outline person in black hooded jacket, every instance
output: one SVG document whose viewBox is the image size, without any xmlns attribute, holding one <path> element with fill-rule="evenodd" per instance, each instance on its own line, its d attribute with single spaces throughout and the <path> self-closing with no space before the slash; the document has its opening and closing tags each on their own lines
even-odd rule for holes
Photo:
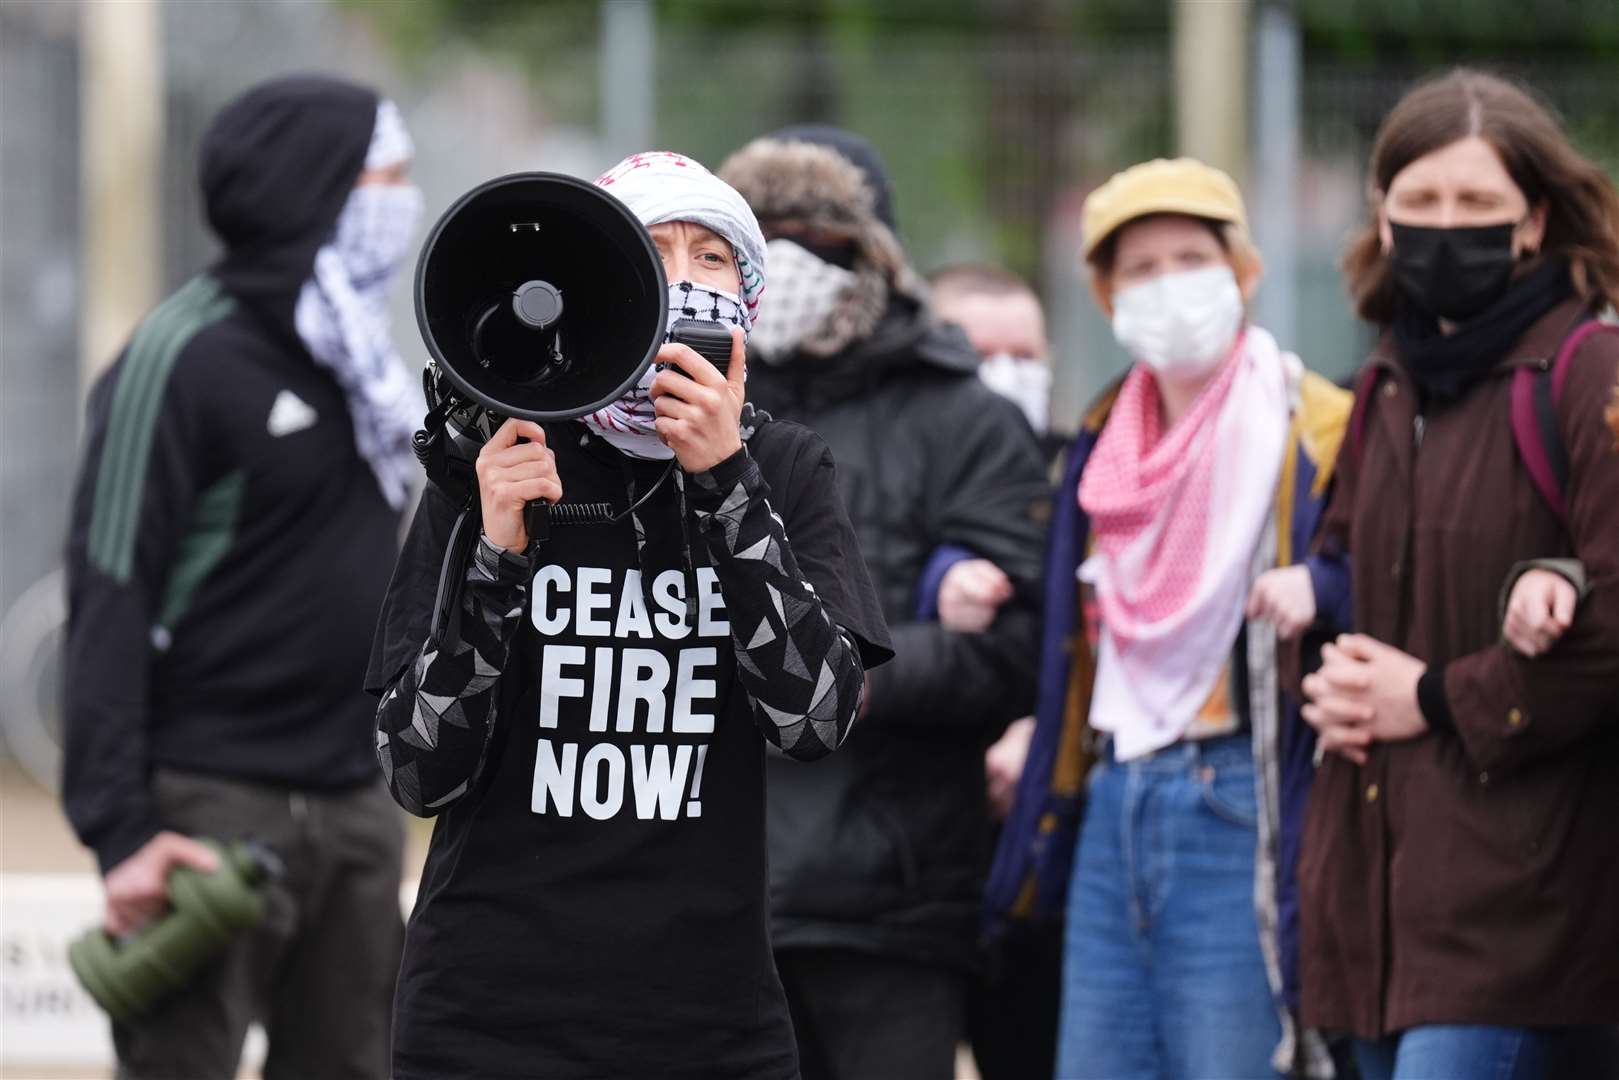
<svg viewBox="0 0 1619 1080">
<path fill-rule="evenodd" d="M 750 396 L 762 409 L 815 429 L 838 457 L 844 500 L 882 601 L 896 655 L 870 676 L 866 715 L 839 756 L 812 771 L 780 756 L 772 760 L 768 788 L 774 949 L 791 1006 L 804 1077 L 933 1077 L 951 1075 L 977 943 L 977 915 L 990 831 L 983 780 L 983 750 L 1032 703 L 1045 476 L 1039 443 L 1018 409 L 977 379 L 978 358 L 961 330 L 936 320 L 895 236 L 888 179 L 873 149 L 858 137 L 833 127 L 788 129 L 747 144 L 725 163 L 720 174 L 749 200 L 770 242 L 771 302 L 755 328 Z M 918 596 L 939 586 L 925 579 L 931 555 L 949 545 L 991 560 L 1008 575 L 1014 594 L 985 633 L 962 633 L 916 617 Z"/>
<path fill-rule="evenodd" d="M 403 831 L 372 757 L 372 702 L 361 689 L 371 631 L 385 590 L 414 462 L 407 446 L 421 394 L 393 351 L 386 320 L 386 285 L 413 241 L 422 196 L 402 181 L 412 147 L 396 108 L 369 89 L 330 79 L 300 76 L 259 85 L 225 107 L 203 137 L 200 179 L 210 223 L 226 247 L 221 260 L 159 304 L 91 392 L 67 550 L 69 613 L 65 658 L 65 810 L 81 840 L 94 850 L 106 882 L 106 930 L 123 936 L 163 912 L 168 871 L 181 864 L 211 870 L 217 858 L 196 837 L 259 840 L 285 863 L 285 875 L 268 885 L 266 917 L 199 976 L 134 1025 L 113 1024 L 121 1076 L 177 1078 L 234 1076 L 249 1022 L 263 1021 L 269 1037 L 268 1077 L 387 1076 L 388 1008 L 403 935 L 398 903 Z"/>
</svg>

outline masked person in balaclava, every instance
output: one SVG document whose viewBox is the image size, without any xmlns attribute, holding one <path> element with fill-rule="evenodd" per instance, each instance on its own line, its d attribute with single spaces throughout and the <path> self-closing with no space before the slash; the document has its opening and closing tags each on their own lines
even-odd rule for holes
<svg viewBox="0 0 1619 1080">
<path fill-rule="evenodd" d="M 180 864 L 212 870 L 217 860 L 195 837 L 257 839 L 283 860 L 287 873 L 268 885 L 267 916 L 188 986 L 134 1025 L 113 1025 L 122 1076 L 167 1078 L 234 1075 L 248 1024 L 261 1021 L 269 1034 L 268 1077 L 387 1076 L 388 1006 L 403 930 L 396 911 L 403 835 L 371 755 L 373 704 L 360 689 L 367 639 L 385 590 L 409 480 L 411 413 L 421 402 L 390 343 L 383 298 L 415 232 L 421 196 L 402 182 L 412 149 L 397 109 L 368 89 L 333 79 L 281 78 L 251 90 L 223 109 L 202 140 L 201 179 L 208 218 L 226 250 L 217 264 L 176 291 L 142 322 L 120 358 L 92 390 L 68 551 L 64 803 L 79 837 L 94 850 L 106 881 L 106 929 L 127 935 L 164 911 L 166 873 Z"/>
<path fill-rule="evenodd" d="M 771 296 L 754 334 L 758 356 L 749 390 L 761 407 L 816 429 L 838 455 L 845 504 L 878 587 L 894 641 L 896 660 L 870 675 L 866 718 L 839 757 L 816 770 L 772 758 L 769 788 L 773 937 L 807 1077 L 936 1077 L 953 1075 L 970 974 L 978 961 L 978 914 L 991 828 L 984 785 L 983 749 L 1032 703 L 1037 587 L 1046 483 L 1039 445 L 1018 409 L 979 381 L 977 356 L 960 330 L 937 321 L 895 235 L 888 176 L 865 141 L 835 128 L 782 131 L 741 148 L 721 172 L 748 200 L 770 240 Z M 1012 593 L 983 632 L 962 632 L 916 614 L 918 595 L 938 593 L 941 582 L 926 580 L 930 556 L 948 544 L 991 561 L 1004 571 Z"/>
<path fill-rule="evenodd" d="M 772 420 L 747 405 L 744 342 L 754 323 L 766 277 L 764 238 L 742 198 L 695 161 L 665 152 L 629 157 L 598 180 L 648 227 L 670 283 L 670 320 L 692 318 L 731 327 L 733 348 L 726 376 L 683 344 L 665 344 L 640 387 L 580 422 L 505 421 L 477 457 L 478 491 L 460 499 L 430 483 L 410 530 L 379 626 L 367 685 L 380 694 L 376 751 L 395 798 L 411 813 L 437 818 L 396 995 L 394 1073 L 397 1080 L 608 1077 L 787 1079 L 799 1075 L 787 1003 L 770 954 L 766 905 L 765 754 L 810 762 L 839 746 L 861 709 L 865 671 L 889 656 L 886 627 L 841 503 L 831 453 L 807 428 Z M 543 541 L 525 535 L 522 507 L 534 499 L 611 504 L 611 524 L 553 526 Z M 483 532 L 463 560 L 451 536 L 464 501 L 475 502 Z M 434 608 L 443 574 L 463 582 L 452 616 L 434 633 Z"/>
</svg>

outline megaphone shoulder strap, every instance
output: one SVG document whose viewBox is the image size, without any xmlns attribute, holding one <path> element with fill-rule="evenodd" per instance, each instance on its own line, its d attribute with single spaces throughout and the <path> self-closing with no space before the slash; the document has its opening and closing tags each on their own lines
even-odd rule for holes
<svg viewBox="0 0 1619 1080">
<path fill-rule="evenodd" d="M 428 638 L 436 646 L 441 642 L 451 613 L 460 602 L 461 590 L 472 549 L 481 531 L 481 512 L 476 498 L 467 498 L 453 525 L 440 569 Z"/>
</svg>

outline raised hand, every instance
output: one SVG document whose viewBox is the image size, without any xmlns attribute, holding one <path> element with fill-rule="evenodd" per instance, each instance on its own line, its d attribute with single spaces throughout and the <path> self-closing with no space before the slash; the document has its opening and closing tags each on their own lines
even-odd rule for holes
<svg viewBox="0 0 1619 1080">
<path fill-rule="evenodd" d="M 683 470 L 689 473 L 704 472 L 735 454 L 741 447 L 740 416 L 745 399 L 746 361 L 741 328 L 732 328 L 732 351 L 727 375 L 721 375 L 715 367 L 691 348 L 680 344 L 665 344 L 657 355 L 658 362 L 669 365 L 655 376 L 648 391 L 657 412 L 655 427 L 660 440 L 673 451 Z"/>
<path fill-rule="evenodd" d="M 483 531 L 490 543 L 510 551 L 523 551 L 529 543 L 522 512 L 529 502 L 540 498 L 555 503 L 562 499 L 562 488 L 553 453 L 547 446 L 544 430 L 539 424 L 526 420 L 508 419 L 482 447 L 475 464 L 482 511 Z"/>
</svg>

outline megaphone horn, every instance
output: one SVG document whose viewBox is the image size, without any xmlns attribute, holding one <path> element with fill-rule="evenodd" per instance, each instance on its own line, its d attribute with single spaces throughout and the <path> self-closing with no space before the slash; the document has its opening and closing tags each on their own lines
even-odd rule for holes
<svg viewBox="0 0 1619 1080">
<path fill-rule="evenodd" d="M 456 396 L 501 416 L 544 422 L 571 419 L 602 409 L 637 384 L 663 342 L 667 321 L 667 288 L 661 262 L 648 231 L 622 203 L 605 190 L 578 178 L 552 173 L 518 173 L 488 181 L 460 197 L 430 230 L 417 266 L 415 297 L 418 323 L 428 352 Z"/>
</svg>

